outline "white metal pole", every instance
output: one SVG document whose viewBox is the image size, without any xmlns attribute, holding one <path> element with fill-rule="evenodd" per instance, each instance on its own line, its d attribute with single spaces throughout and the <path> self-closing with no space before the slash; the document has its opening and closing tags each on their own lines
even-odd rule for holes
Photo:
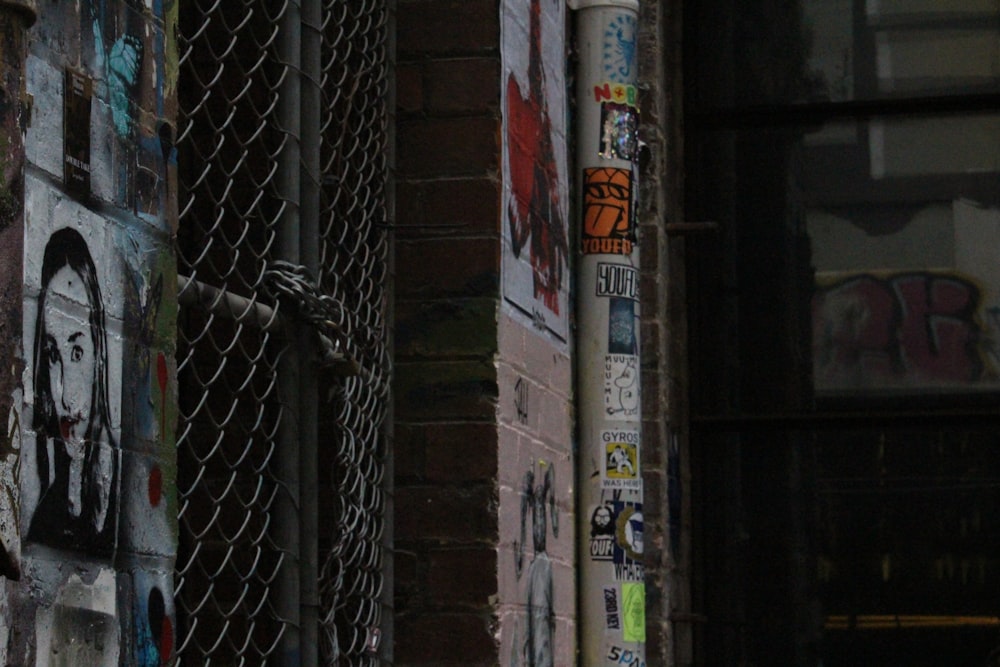
<svg viewBox="0 0 1000 667">
<path fill-rule="evenodd" d="M 578 0 L 569 4 L 576 12 L 579 65 L 577 73 L 576 178 L 578 198 L 576 238 L 577 247 L 576 278 L 578 327 L 576 344 L 580 451 L 578 458 L 578 503 L 580 631 L 581 658 L 583 667 L 612 664 L 645 667 L 645 583 L 643 563 L 643 491 L 640 464 L 642 438 L 641 425 L 639 323 L 639 244 L 636 221 L 638 194 L 638 105 L 636 83 L 636 47 L 638 0 Z"/>
</svg>

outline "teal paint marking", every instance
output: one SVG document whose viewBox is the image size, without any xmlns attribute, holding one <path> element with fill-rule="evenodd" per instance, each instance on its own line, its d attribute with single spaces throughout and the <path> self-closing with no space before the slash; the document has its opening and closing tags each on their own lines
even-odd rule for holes
<svg viewBox="0 0 1000 667">
<path fill-rule="evenodd" d="M 112 46 L 108 61 L 108 81 L 111 97 L 111 105 L 116 132 L 122 137 L 128 136 L 131 123 L 132 92 L 138 77 L 142 55 L 143 44 L 135 36 L 126 34 L 118 38 Z"/>
<path fill-rule="evenodd" d="M 92 7 L 92 12 L 94 17 L 92 26 L 95 49 L 95 69 L 104 75 L 109 91 L 109 101 L 116 133 L 123 139 L 129 136 L 132 124 L 132 98 L 141 67 L 143 52 L 143 44 L 135 35 L 125 34 L 118 37 L 111 45 L 110 49 L 106 49 L 100 18 L 103 13 Z"/>
</svg>

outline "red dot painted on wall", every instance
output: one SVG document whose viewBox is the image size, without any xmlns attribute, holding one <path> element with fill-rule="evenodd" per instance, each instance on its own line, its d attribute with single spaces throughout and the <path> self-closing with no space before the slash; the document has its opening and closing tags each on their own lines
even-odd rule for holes
<svg viewBox="0 0 1000 667">
<path fill-rule="evenodd" d="M 161 664 L 166 665 L 169 661 L 171 657 L 173 649 L 173 632 L 171 620 L 169 616 L 164 616 L 161 626 L 161 633 L 159 651 L 160 652 Z"/>
<path fill-rule="evenodd" d="M 154 465 L 150 471 L 148 479 L 148 495 L 150 503 L 153 507 L 157 507 L 161 501 L 162 497 L 162 472 L 158 465 Z"/>
</svg>

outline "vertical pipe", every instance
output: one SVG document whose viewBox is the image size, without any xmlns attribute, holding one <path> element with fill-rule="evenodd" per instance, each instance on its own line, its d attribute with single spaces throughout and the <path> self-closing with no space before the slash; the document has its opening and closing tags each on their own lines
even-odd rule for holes
<svg viewBox="0 0 1000 667">
<path fill-rule="evenodd" d="M 300 461 L 301 507 L 300 511 L 301 587 L 301 633 L 302 665 L 318 665 L 319 574 L 318 557 L 318 406 L 317 367 L 311 353 L 309 363 L 303 365 L 300 386 Z M 322 7 L 317 0 L 304 3 L 302 10 L 302 66 L 301 89 L 302 157 L 300 231 L 300 261 L 323 287 L 320 270 L 320 171 L 321 81 Z M 298 342 L 300 353 L 316 350 L 313 331 L 299 331 Z"/>
<path fill-rule="evenodd" d="M 299 510 L 300 506 L 300 439 L 299 388 L 301 360 L 297 331 L 286 330 L 285 349 L 278 366 L 279 393 L 282 408 L 275 475 L 280 488 L 276 506 L 275 533 L 276 546 L 283 558 L 276 584 L 276 614 L 284 625 L 276 662 L 283 667 L 297 667 L 302 664 L 300 648 L 301 615 Z M 281 259 L 298 265 L 301 256 L 300 229 L 300 173 L 301 121 L 300 117 L 301 25 L 300 0 L 289 0 L 281 17 L 278 49 L 283 78 L 279 92 L 278 121 L 283 143 L 279 158 L 278 197 L 284 206 L 279 222 L 276 253 Z"/>
<path fill-rule="evenodd" d="M 575 1 L 579 65 L 577 76 L 576 179 L 579 196 L 576 275 L 578 327 L 576 345 L 579 451 L 577 462 L 581 664 L 585 667 L 609 664 L 645 665 L 645 584 L 643 566 L 642 478 L 640 468 L 641 436 L 639 320 L 639 250 L 636 236 L 638 125 L 636 78 L 636 44 L 638 0 L 579 0 Z"/>
</svg>

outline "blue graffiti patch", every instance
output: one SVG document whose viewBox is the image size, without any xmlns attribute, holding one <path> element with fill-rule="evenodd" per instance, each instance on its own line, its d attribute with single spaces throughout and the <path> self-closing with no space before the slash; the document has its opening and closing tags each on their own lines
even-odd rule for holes
<svg viewBox="0 0 1000 667">
<path fill-rule="evenodd" d="M 116 130 L 121 137 L 127 136 L 130 128 L 131 118 L 130 106 L 131 102 L 131 91 L 137 80 L 142 53 L 143 45 L 136 36 L 126 34 L 118 38 L 112 46 L 109 54 L 107 71 L 111 97 L 113 117 Z"/>
<path fill-rule="evenodd" d="M 139 38 L 131 34 L 124 34 L 116 39 L 109 50 L 105 53 L 103 33 L 100 22 L 99 15 L 95 15 L 92 28 L 94 35 L 96 62 L 97 70 L 104 72 L 110 92 L 110 102 L 115 130 L 120 137 L 128 137 L 132 121 L 132 96 L 134 87 L 138 79 L 143 53 L 143 45 Z"/>
</svg>

